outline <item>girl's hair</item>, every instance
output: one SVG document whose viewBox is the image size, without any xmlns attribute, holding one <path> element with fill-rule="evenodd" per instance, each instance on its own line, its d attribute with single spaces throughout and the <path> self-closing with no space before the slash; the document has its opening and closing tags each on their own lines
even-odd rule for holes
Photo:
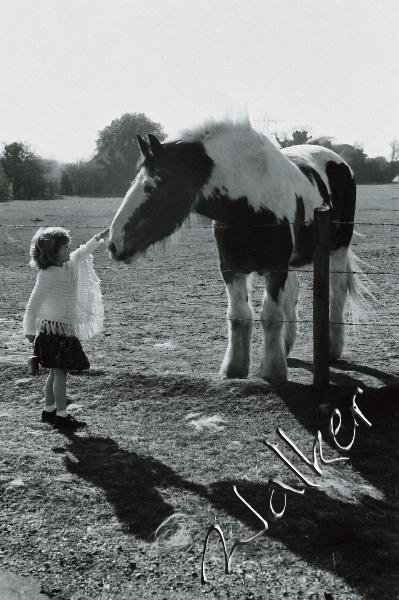
<svg viewBox="0 0 399 600">
<path fill-rule="evenodd" d="M 31 240 L 30 251 L 30 255 L 31 259 L 29 263 L 31 267 L 36 267 L 43 270 L 49 268 L 47 267 L 57 265 L 57 255 L 61 246 L 65 244 L 70 243 L 71 239 L 69 233 L 65 228 L 58 227 L 39 228 Z"/>
</svg>

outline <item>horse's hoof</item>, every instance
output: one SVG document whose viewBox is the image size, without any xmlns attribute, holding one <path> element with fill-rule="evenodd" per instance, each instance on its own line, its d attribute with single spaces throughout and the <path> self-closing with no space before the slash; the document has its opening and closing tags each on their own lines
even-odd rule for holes
<svg viewBox="0 0 399 600">
<path fill-rule="evenodd" d="M 272 375 L 263 373 L 259 370 L 258 372 L 257 370 L 256 376 L 263 380 L 272 385 L 276 385 L 284 383 L 289 380 L 287 374 L 280 374 Z"/>
<path fill-rule="evenodd" d="M 265 377 L 261 377 L 262 380 L 274 387 L 287 383 L 288 379 L 287 377 L 279 377 L 275 378 Z"/>
<path fill-rule="evenodd" d="M 249 370 L 244 370 L 237 367 L 229 367 L 225 369 L 221 369 L 220 374 L 223 379 L 246 379 L 248 376 Z"/>
<path fill-rule="evenodd" d="M 221 374 L 221 377 L 224 379 L 245 379 L 249 376 L 246 374 L 241 374 L 237 372 L 230 372 L 225 374 Z"/>
</svg>

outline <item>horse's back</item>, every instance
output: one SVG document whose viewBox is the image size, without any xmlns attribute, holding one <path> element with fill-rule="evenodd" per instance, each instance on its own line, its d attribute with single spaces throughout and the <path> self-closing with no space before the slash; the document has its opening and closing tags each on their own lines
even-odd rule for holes
<svg viewBox="0 0 399 600">
<path fill-rule="evenodd" d="M 321 169 L 325 168 L 326 164 L 330 162 L 334 162 L 337 164 L 345 164 L 350 169 L 350 168 L 342 157 L 331 149 L 322 146 L 309 144 L 305 144 L 301 145 L 298 145 L 286 147 L 281 149 L 281 152 L 295 164 L 302 163 L 310 165 L 317 169 Z"/>
</svg>

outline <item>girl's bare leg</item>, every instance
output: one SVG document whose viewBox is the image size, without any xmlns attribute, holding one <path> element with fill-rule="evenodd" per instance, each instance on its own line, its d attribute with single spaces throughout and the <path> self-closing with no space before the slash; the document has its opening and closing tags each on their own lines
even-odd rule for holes
<svg viewBox="0 0 399 600">
<path fill-rule="evenodd" d="M 53 391 L 57 412 L 57 414 L 66 412 L 67 403 L 66 396 L 66 387 L 67 371 L 59 368 L 54 368 L 54 374 Z"/>
<path fill-rule="evenodd" d="M 48 407 L 52 407 L 55 405 L 55 401 L 53 391 L 54 373 L 54 369 L 50 369 L 50 371 L 46 381 L 45 388 L 45 409 Z"/>
</svg>

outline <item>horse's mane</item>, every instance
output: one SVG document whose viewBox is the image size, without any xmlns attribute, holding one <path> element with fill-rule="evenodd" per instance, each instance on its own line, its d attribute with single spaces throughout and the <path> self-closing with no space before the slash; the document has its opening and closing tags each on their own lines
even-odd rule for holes
<svg viewBox="0 0 399 600">
<path fill-rule="evenodd" d="M 270 146 L 276 151 L 278 151 L 277 146 L 266 136 L 254 129 L 248 117 L 236 119 L 228 118 L 221 120 L 216 120 L 210 119 L 199 125 L 189 129 L 184 130 L 181 134 L 180 139 L 187 142 L 200 142 L 204 143 L 222 134 L 229 134 L 238 135 L 244 140 L 251 139 L 251 143 L 257 143 L 264 146 Z"/>
</svg>

